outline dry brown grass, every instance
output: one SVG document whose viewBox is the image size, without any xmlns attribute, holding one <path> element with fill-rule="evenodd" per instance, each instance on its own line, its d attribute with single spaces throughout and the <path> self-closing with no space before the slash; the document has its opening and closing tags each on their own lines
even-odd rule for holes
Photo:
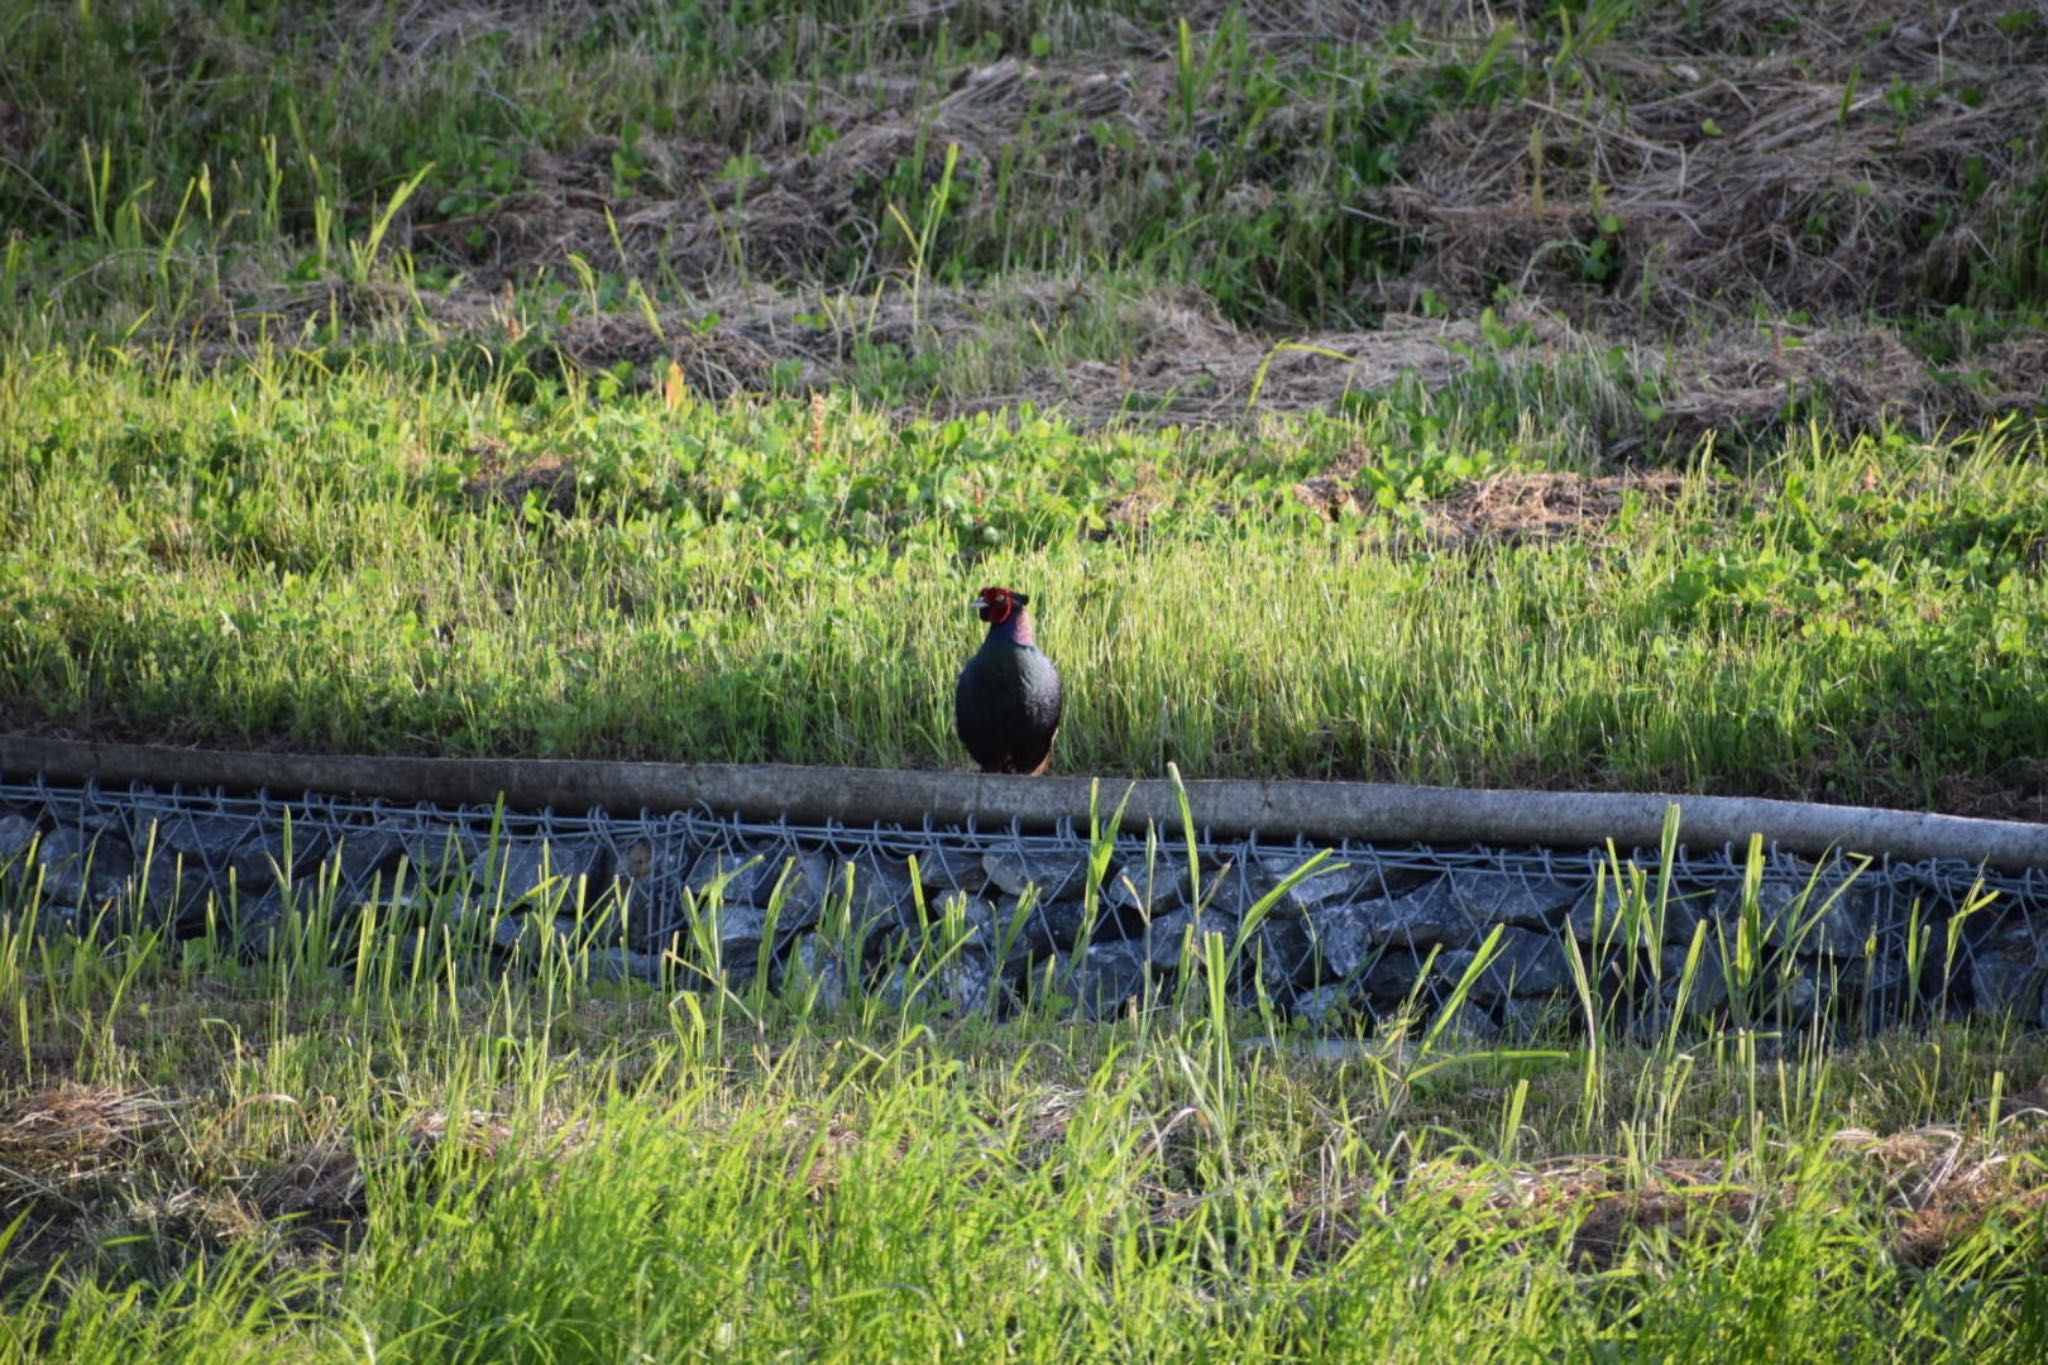
<svg viewBox="0 0 2048 1365">
<path fill-rule="evenodd" d="M 1683 476 L 1673 471 L 1651 471 L 1596 477 L 1567 473 L 1498 474 L 1464 485 L 1447 498 L 1428 506 L 1424 518 L 1431 533 L 1444 541 L 1465 544 L 1483 541 L 1522 543 L 1579 537 L 1619 515 L 1630 492 L 1647 504 L 1675 501 L 1684 484 Z"/>
<path fill-rule="evenodd" d="M 1923 233 L 1973 164 L 1996 185 L 2017 167 L 2036 128 L 2037 41 L 2000 31 L 2001 3 L 1954 6 L 1933 33 L 1919 5 L 1836 3 L 1801 26 L 1798 50 L 1759 50 L 1783 9 L 1752 2 L 1705 16 L 1700 33 L 1651 45 L 1610 43 L 1570 57 L 1518 37 L 1502 59 L 1545 71 L 1548 83 L 1526 101 L 1440 114 L 1407 157 L 1400 180 L 1357 209 L 1411 234 L 1419 252 L 1413 270 L 1383 282 L 1389 307 L 1412 310 L 1424 291 L 1476 309 L 1503 283 L 1564 315 L 1657 335 L 1754 306 L 1826 316 L 1946 293 L 2001 206 L 1996 194 L 1928 239 Z M 933 178 L 949 142 L 984 183 L 994 158 L 1048 108 L 1119 127 L 1147 148 L 1171 141 L 1175 69 L 1154 39 L 1073 62 L 1006 59 L 960 70 L 943 96 L 926 100 L 923 71 L 884 69 L 847 82 L 739 90 L 759 175 L 744 181 L 724 175 L 732 151 L 725 141 L 683 134 L 642 144 L 660 183 L 681 192 L 613 195 L 610 137 L 528 159 L 529 188 L 481 217 L 421 228 L 418 242 L 458 258 L 486 286 L 578 255 L 650 279 L 665 270 L 694 288 L 722 292 L 740 271 L 768 280 L 810 279 L 828 257 L 875 257 L 879 227 L 859 195 L 922 148 Z M 1382 34 L 1401 6 L 1250 6 L 1248 42 L 1286 69 L 1314 60 L 1314 36 Z M 1083 213 L 1118 180 L 1114 150 L 1079 136 L 1045 150 L 1034 199 Z M 401 15 L 401 46 L 417 48 L 521 21 L 488 6 L 415 4 Z M 1620 220 L 1613 274 L 1590 282 L 1574 251 L 1597 240 L 1607 214 Z M 1311 136 L 1316 110 L 1280 108 L 1270 116 Z M 1983 98 L 1971 106 L 1939 91 L 1970 80 Z M 1450 54 L 1424 43 L 1408 60 L 1424 65 Z M 842 134 L 821 148 L 804 135 L 821 124 Z M 482 250 L 464 244 L 476 226 L 485 228 Z"/>
<path fill-rule="evenodd" d="M 1439 118 L 1412 159 L 1412 172 L 1386 196 L 1393 220 L 1420 244 L 1420 259 L 1395 292 L 1430 289 L 1455 300 L 1485 300 L 1501 282 L 1601 327 L 1663 334 L 1754 307 L 1826 317 L 1960 295 L 1969 250 L 1992 235 L 2001 197 L 1989 194 L 1958 221 L 1940 226 L 1939 205 L 1957 200 L 1969 165 L 1996 184 L 2009 183 L 2038 131 L 2039 41 L 2006 37 L 1995 22 L 2011 7 L 1977 2 L 1945 9 L 1936 34 L 1923 7 L 1896 3 L 1838 3 L 1804 17 L 1797 46 L 1757 51 L 1785 11 L 1772 3 L 1716 7 L 1703 43 L 1597 47 L 1576 57 L 1585 81 L 1558 83 L 1550 97 Z M 1611 275 L 1593 281 L 1577 253 L 1605 235 L 1616 262 Z M 1982 93 L 1973 106 L 1943 91 L 1963 81 Z M 1620 231 L 1601 232 L 1610 214 Z"/>
<path fill-rule="evenodd" d="M 150 1095 L 66 1081 L 54 1087 L 22 1094 L 0 1105 L 0 1208 L 34 1198 L 65 1197 L 129 1170 L 167 1119 L 168 1106 Z"/>
</svg>

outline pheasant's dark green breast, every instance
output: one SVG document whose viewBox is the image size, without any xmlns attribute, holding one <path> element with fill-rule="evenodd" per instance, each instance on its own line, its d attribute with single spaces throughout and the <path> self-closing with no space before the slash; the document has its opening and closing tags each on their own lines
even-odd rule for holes
<svg viewBox="0 0 2048 1365">
<path fill-rule="evenodd" d="M 956 722 L 960 738 L 983 771 L 1032 774 L 1045 769 L 1062 714 L 1063 696 L 1061 680 L 1051 661 L 1033 645 L 1017 643 L 993 632 L 960 674 L 956 690 Z"/>
</svg>

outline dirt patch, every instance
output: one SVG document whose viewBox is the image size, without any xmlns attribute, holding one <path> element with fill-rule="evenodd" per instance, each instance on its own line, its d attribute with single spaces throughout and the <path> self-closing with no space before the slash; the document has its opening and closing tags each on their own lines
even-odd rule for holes
<svg viewBox="0 0 2048 1365">
<path fill-rule="evenodd" d="M 1996 1149 L 1953 1129 L 1916 1130 L 1881 1138 L 1859 1133 L 1843 1133 L 1836 1141 L 1855 1150 L 1875 1177 L 1893 1213 L 1886 1248 L 1901 1264 L 1929 1269 L 1988 1225 L 2037 1222 L 2048 1208 L 2048 1090 L 2048 1075 L 2032 1084 L 2005 1097 L 2000 1110 L 2001 1137 Z"/>
<path fill-rule="evenodd" d="M 1537 543 L 1584 537 L 1623 513 L 1632 495 L 1641 505 L 1670 505 L 1683 491 L 1686 477 L 1675 470 L 1631 471 L 1611 476 L 1591 476 L 1570 472 L 1504 472 L 1465 483 L 1449 496 L 1419 505 L 1424 535 L 1432 548 L 1468 547 L 1484 543 Z M 1357 478 L 1366 458 L 1359 451 L 1325 474 L 1294 485 L 1295 499 L 1332 520 L 1357 515 L 1372 504 L 1372 490 Z"/>
<path fill-rule="evenodd" d="M 1678 1242 L 1717 1241 L 1736 1234 L 1757 1215 L 1758 1199 L 1748 1190 L 1730 1188 L 1717 1181 L 1687 1180 L 1667 1169 L 1641 1189 L 1618 1189 L 1586 1195 L 1585 1210 L 1571 1236 L 1572 1259 L 1585 1269 L 1605 1270 L 1626 1259 L 1636 1239 L 1662 1234 Z"/>
<path fill-rule="evenodd" d="M 2048 824 L 2048 763 L 2020 764 L 2022 776 L 2017 782 L 2003 783 L 1988 778 L 1949 773 L 1941 779 L 1937 799 L 1938 808 L 1946 813 L 1983 818 L 2017 820 Z"/>
<path fill-rule="evenodd" d="M 364 1174 L 352 1148 L 343 1140 L 331 1139 L 308 1146 L 264 1175 L 250 1193 L 254 1206 L 265 1219 L 288 1224 L 288 1230 L 327 1245 L 344 1248 L 353 1245 L 369 1212 Z"/>
<path fill-rule="evenodd" d="M 1755 433 L 1809 415 L 1851 430 L 1875 430 L 1889 422 L 1922 432 L 2035 404 L 2048 388 L 2048 344 L 2036 338 L 1996 343 L 1971 359 L 1967 371 L 1933 367 L 1888 329 L 1853 327 L 1776 327 L 1730 335 L 1713 344 L 1673 351 L 1664 428 L 1675 444 L 1686 449 L 1710 431 Z"/>
<path fill-rule="evenodd" d="M 787 283 L 829 275 L 856 285 L 902 254 L 883 245 L 892 223 L 874 194 L 891 176 L 922 187 L 937 185 L 950 147 L 958 146 L 961 183 L 992 184 L 1004 148 L 1020 138 L 1029 119 L 1056 108 L 1069 118 L 1163 131 L 1165 91 L 1170 88 L 1164 63 L 1126 63 L 1106 72 L 1093 63 L 1038 64 L 1007 58 L 959 70 L 945 94 L 928 99 L 929 79 L 917 70 L 879 71 L 836 84 L 810 82 L 735 91 L 746 131 L 732 140 L 686 135 L 638 140 L 630 151 L 637 172 L 676 193 L 638 192 L 622 185 L 616 172 L 624 145 L 615 136 L 594 137 L 577 148 L 529 153 L 523 167 L 526 187 L 471 215 L 421 226 L 414 235 L 418 246 L 477 273 L 488 282 L 559 271 L 572 251 L 595 265 L 704 290 L 724 290 L 749 277 Z M 1060 197 L 1090 192 L 1102 179 L 1101 152 L 1089 137 L 1052 150 L 1046 179 L 1060 183 Z M 957 213 L 975 214 L 974 191 L 962 189 Z"/>
<path fill-rule="evenodd" d="M 1715 1159 L 1665 1159 L 1640 1172 L 1612 1158 L 1569 1158 L 1530 1167 L 1475 1166 L 1449 1161 L 1424 1162 L 1404 1178 L 1405 1197 L 1443 1198 L 1461 1219 L 1480 1214 L 1494 1227 L 1535 1244 L 1552 1245 L 1562 1233 L 1579 1268 L 1596 1273 L 1659 1254 L 1662 1243 L 1699 1244 L 1733 1240 L 1789 1210 L 1860 1214 L 1881 1229 L 1886 1252 L 1906 1266 L 1929 1268 L 1988 1226 L 2021 1228 L 2048 1209 L 2048 1077 L 2030 1089 L 2008 1097 L 1997 1144 L 1948 1129 L 1918 1129 L 1884 1136 L 1848 1129 L 1833 1139 L 1846 1160 L 1827 1163 L 1831 1176 L 1824 1188 L 1753 1184 L 1737 1168 Z M 1370 1204 L 1349 1191 L 1297 1209 L 1290 1221 L 1323 1255 L 1337 1255 Z"/>
<path fill-rule="evenodd" d="M 503 446 L 494 441 L 470 447 L 470 453 L 480 461 L 479 473 L 464 483 L 464 492 L 475 503 L 495 501 L 515 511 L 524 507 L 529 494 L 537 494 L 541 505 L 565 517 L 574 512 L 577 502 L 577 475 L 574 461 L 567 457 L 547 457 L 515 470 L 509 470 L 502 464 Z"/>
<path fill-rule="evenodd" d="M 516 190 L 481 191 L 452 166 L 398 217 L 388 244 L 461 277 L 449 293 L 329 284 L 235 288 L 263 302 L 155 334 L 221 352 L 254 349 L 263 319 L 296 336 L 324 317 L 411 342 L 421 333 L 504 344 L 535 328 L 572 365 L 664 371 L 672 360 L 700 396 L 842 385 L 888 347 L 916 376 L 904 398 L 953 413 L 1037 401 L 1080 421 L 1238 422 L 1253 412 L 1316 411 L 1409 374 L 1432 386 L 1458 378 L 1482 351 L 1511 366 L 1603 351 L 1617 338 L 1675 348 L 1628 446 L 1690 446 L 1709 430 L 1765 433 L 1814 415 L 1857 430 L 1896 420 L 1926 430 L 2039 404 L 2048 387 L 2048 341 L 2030 336 L 1980 347 L 1953 366 L 1933 365 L 1868 316 L 1916 314 L 2040 292 L 2035 247 L 2048 222 L 2038 90 L 2048 31 L 1998 0 L 1928 10 L 1905 0 L 1840 0 L 1802 11 L 1768 0 L 1653 8 L 1617 34 L 1560 41 L 1546 18 L 1523 14 L 1488 69 L 1513 75 L 1494 102 L 1441 88 L 1472 76 L 1486 35 L 1445 29 L 1408 42 L 1387 39 L 1409 6 L 1286 0 L 1257 6 L 1197 5 L 1188 20 L 1206 44 L 1227 26 L 1269 70 L 1271 107 L 1250 118 L 1243 82 L 1219 76 L 1185 103 L 1169 33 L 1107 20 L 1041 59 L 1010 55 L 937 70 L 911 54 L 940 21 L 1003 34 L 1003 16 L 921 4 L 850 22 L 799 18 L 763 37 L 799 71 L 832 44 L 864 44 L 875 65 L 828 78 L 770 79 L 739 64 L 681 132 L 589 136 L 525 149 Z M 1236 328 L 1200 288 L 1162 286 L 1106 306 L 1093 279 L 1025 277 L 999 243 L 1061 224 L 1111 257 L 1176 212 L 1175 238 L 1243 247 L 1292 205 L 1372 225 L 1399 248 L 1339 279 L 1317 317 L 1381 317 L 1376 329 Z M 396 7 L 350 0 L 331 25 L 335 43 L 423 69 L 489 37 L 540 60 L 561 35 L 638 21 L 598 0 L 411 0 Z M 1336 34 L 1383 53 L 1383 86 L 1424 107 L 1388 146 L 1388 183 L 1352 183 L 1315 162 Z M 1118 337 L 1003 366 L 972 392 L 943 376 L 964 348 L 1108 307 Z M 917 220 L 952 147 L 959 147 L 950 203 L 920 275 L 890 206 Z M 654 311 L 586 291 L 571 256 L 599 275 L 630 277 L 669 302 Z M 1499 353 L 1466 321 L 1491 306 L 1529 326 L 1526 341 Z M 1235 144 L 1239 180 L 1174 198 Z M 1237 272 L 1248 280 L 1291 259 L 1252 252 Z M 555 292 L 532 309 L 518 295 L 539 281 Z M 942 288 L 948 264 L 984 284 Z M 448 191 L 470 208 L 432 222 Z"/>
</svg>

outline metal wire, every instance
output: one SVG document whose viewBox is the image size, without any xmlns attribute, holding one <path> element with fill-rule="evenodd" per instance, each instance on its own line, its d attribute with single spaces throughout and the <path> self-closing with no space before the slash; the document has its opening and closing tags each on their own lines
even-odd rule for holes
<svg viewBox="0 0 2048 1365">
<path fill-rule="evenodd" d="M 1746 904 L 1764 917 L 1789 904 L 1818 924 L 1820 948 L 1799 966 L 1822 1010 L 1849 1000 L 1868 1028 L 1909 1013 L 1915 1001 L 2048 1012 L 2048 873 L 1989 873 L 1960 860 L 1814 862 L 1766 848 L 1755 895 L 1742 901 L 1750 860 L 1735 847 L 1678 848 L 1667 869 L 1658 850 L 1387 846 L 1347 842 L 1329 847 L 1333 868 L 1276 901 L 1252 945 L 1259 982 L 1287 1007 L 1315 1014 L 1380 970 L 1383 994 L 1397 993 L 1403 970 L 1423 1001 L 1442 1000 L 1477 943 L 1498 924 L 1525 980 L 1557 989 L 1524 993 L 1513 981 L 1481 979 L 1478 994 L 1506 1027 L 1529 1018 L 1532 997 L 1568 995 L 1559 977 L 1568 935 L 1584 942 L 1596 883 L 1640 872 L 1652 897 L 1670 903 L 1680 932 L 1661 948 L 1682 950 L 1699 920 L 1722 949 Z M 692 812 L 675 814 L 533 811 L 356 801 L 312 794 L 290 799 L 182 789 L 63 787 L 38 778 L 0 782 L 0 811 L 43 832 L 46 866 L 68 849 L 80 866 L 45 890 L 84 903 L 107 886 L 177 858 L 195 888 L 263 887 L 281 874 L 329 879 L 342 902 L 389 892 L 396 863 L 480 902 L 518 900 L 551 877 L 630 889 L 633 946 L 657 948 L 688 928 L 693 890 L 726 873 L 729 899 L 765 902 L 778 877 L 808 878 L 816 900 L 852 866 L 857 880 L 907 879 L 911 858 L 940 900 L 951 887 L 983 904 L 972 912 L 999 917 L 990 859 L 1007 857 L 1042 883 L 1031 926 L 1046 953 L 1072 942 L 1059 907 L 1079 899 L 1093 840 L 1069 821 L 1047 834 L 1006 827 L 809 826 Z M 1190 912 L 1184 834 L 1135 829 L 1111 839 L 1109 905 L 1125 907 L 1096 937 L 1167 966 L 1174 954 L 1155 941 Z M 1271 894 L 1283 873 L 1323 850 L 1299 838 L 1217 839 L 1199 831 L 1204 907 L 1239 916 Z M 1135 907 L 1153 873 L 1166 890 L 1140 911 Z M 97 848 L 104 865 L 89 876 L 82 855 Z"/>
</svg>

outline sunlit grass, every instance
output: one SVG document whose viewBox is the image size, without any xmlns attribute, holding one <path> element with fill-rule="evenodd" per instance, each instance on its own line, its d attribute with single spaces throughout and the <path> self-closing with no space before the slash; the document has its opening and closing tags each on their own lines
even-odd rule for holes
<svg viewBox="0 0 2048 1365">
<path fill-rule="evenodd" d="M 0 379 L 0 426 L 17 455 L 2 477 L 0 700 L 17 720 L 127 737 L 361 750 L 957 767 L 947 699 L 978 628 L 960 604 L 986 581 L 1024 588 L 1071 694 L 1055 766 L 1079 772 L 1352 776 L 1460 783 L 1672 786 L 1928 805 L 1952 777 L 2024 789 L 2027 755 L 2048 747 L 2048 680 L 2035 642 L 2048 627 L 2048 590 L 2028 567 L 2048 528 L 2040 437 L 2016 426 L 1939 443 L 1801 433 L 1739 475 L 1704 453 L 1677 488 L 1626 493 L 1552 537 L 1461 539 L 1451 496 L 1486 477 L 1574 463 L 1516 443 L 1512 430 L 1429 425 L 1460 402 L 1417 395 L 1239 433 L 1081 432 L 1041 418 L 903 423 L 850 402 L 683 404 L 613 386 L 452 382 L 360 365 L 332 375 L 286 359 L 231 375 L 26 355 Z M 1361 449 L 1364 511 L 1331 521 L 1292 490 Z"/>
</svg>

